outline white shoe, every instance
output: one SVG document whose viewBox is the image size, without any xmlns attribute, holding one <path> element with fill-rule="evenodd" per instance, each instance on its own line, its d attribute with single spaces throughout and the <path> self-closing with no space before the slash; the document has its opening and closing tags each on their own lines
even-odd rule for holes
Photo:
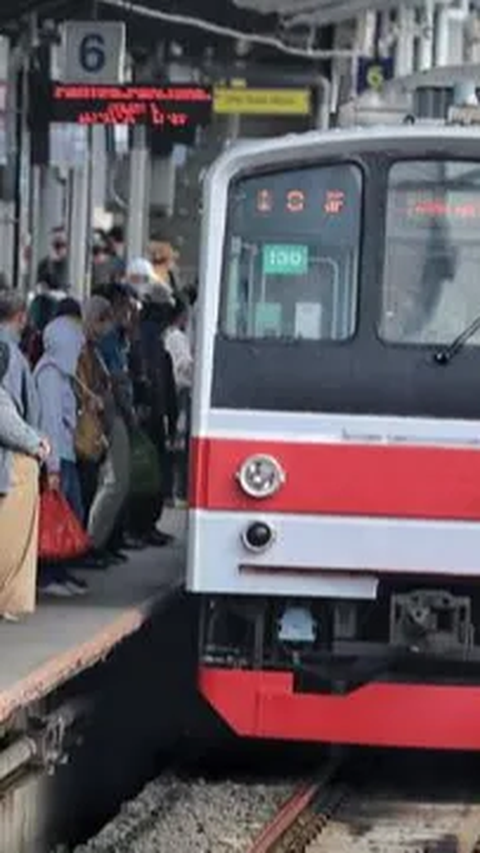
<svg viewBox="0 0 480 853">
<path fill-rule="evenodd" d="M 83 597 L 89 594 L 89 588 L 78 584 L 75 579 L 70 579 L 65 582 L 65 586 L 69 591 L 72 596 L 79 597 Z"/>
<path fill-rule="evenodd" d="M 6 622 L 9 623 L 19 623 L 20 621 L 20 617 L 16 615 L 11 613 L 6 612 L 1 615 L 1 619 Z"/>
<path fill-rule="evenodd" d="M 48 597 L 63 599 L 71 598 L 73 597 L 73 593 L 69 588 L 67 584 L 63 584 L 57 581 L 53 581 L 45 586 L 40 587 L 40 594 L 44 595 Z"/>
</svg>

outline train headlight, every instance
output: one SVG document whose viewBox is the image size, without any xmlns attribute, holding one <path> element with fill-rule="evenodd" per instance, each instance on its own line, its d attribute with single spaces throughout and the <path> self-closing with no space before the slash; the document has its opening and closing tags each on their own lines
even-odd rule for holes
<svg viewBox="0 0 480 853">
<path fill-rule="evenodd" d="M 267 550 L 273 545 L 275 537 L 274 531 L 269 524 L 261 521 L 257 521 L 250 524 L 242 534 L 242 541 L 245 548 L 250 551 L 259 554 Z"/>
<path fill-rule="evenodd" d="M 282 468 L 275 458 L 266 455 L 256 455 L 247 459 L 243 464 L 237 474 L 237 479 L 243 491 L 251 497 L 259 499 L 270 497 L 277 493 L 285 481 L 286 477 Z"/>
</svg>

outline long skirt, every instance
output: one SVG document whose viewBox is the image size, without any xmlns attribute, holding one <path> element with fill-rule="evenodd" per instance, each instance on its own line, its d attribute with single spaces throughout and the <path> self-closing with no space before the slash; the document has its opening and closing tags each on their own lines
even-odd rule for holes
<svg viewBox="0 0 480 853">
<path fill-rule="evenodd" d="M 20 454 L 12 454 L 11 485 L 8 494 L 0 499 L 0 615 L 10 614 L 16 616 L 33 613 L 35 609 L 38 548 L 39 494 L 39 482 L 38 465 L 34 459 Z"/>
</svg>

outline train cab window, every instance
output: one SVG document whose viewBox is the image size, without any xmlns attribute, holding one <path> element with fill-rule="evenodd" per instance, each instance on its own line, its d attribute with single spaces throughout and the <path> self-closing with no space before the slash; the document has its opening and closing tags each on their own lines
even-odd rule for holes
<svg viewBox="0 0 480 853">
<path fill-rule="evenodd" d="M 224 334 L 233 338 L 263 339 L 268 338 L 342 341 L 355 333 L 361 224 L 362 175 L 358 167 L 347 164 L 284 171 L 239 180 L 231 187 L 229 202 L 229 223 L 224 267 L 221 329 Z"/>
<path fill-rule="evenodd" d="M 389 171 L 385 257 L 380 325 L 382 339 L 392 343 L 433 345 L 451 343 L 480 313 L 480 162 L 433 160 L 399 161 Z M 467 345 L 480 345 L 480 332 L 470 338 Z"/>
</svg>

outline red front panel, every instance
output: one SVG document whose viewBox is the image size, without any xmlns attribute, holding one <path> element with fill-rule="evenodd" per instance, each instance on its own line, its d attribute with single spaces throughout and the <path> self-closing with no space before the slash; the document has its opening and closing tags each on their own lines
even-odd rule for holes
<svg viewBox="0 0 480 853">
<path fill-rule="evenodd" d="M 217 510 L 249 510 L 253 508 L 268 512 L 453 520 L 480 520 L 480 451 L 471 449 L 407 446 L 390 446 L 307 444 L 290 442 L 218 439 L 196 439 L 193 443 L 191 504 L 193 508 Z M 287 483 L 272 499 L 256 501 L 243 494 L 234 476 L 246 458 L 254 453 L 267 453 L 274 456 L 286 471 Z"/>
<path fill-rule="evenodd" d="M 480 687 L 464 687 L 388 684 L 370 684 L 346 696 L 299 694 L 293 693 L 293 676 L 288 673 L 238 671 L 205 668 L 200 669 L 200 689 L 210 704 L 238 735 L 258 738 L 378 746 L 416 747 L 438 749 L 480 750 Z"/>
</svg>

